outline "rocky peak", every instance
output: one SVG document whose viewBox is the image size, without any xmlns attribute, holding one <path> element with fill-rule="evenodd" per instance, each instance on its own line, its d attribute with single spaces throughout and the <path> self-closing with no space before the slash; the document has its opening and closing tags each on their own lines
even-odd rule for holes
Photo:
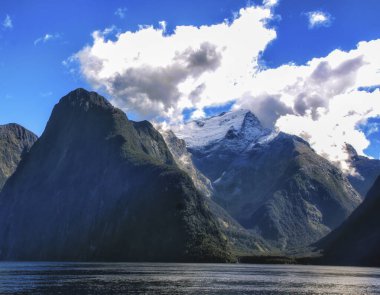
<svg viewBox="0 0 380 295">
<path fill-rule="evenodd" d="M 103 97 L 95 92 L 91 92 L 86 90 L 82 88 L 79 88 L 69 93 L 61 99 L 58 105 L 69 105 L 74 108 L 79 108 L 87 111 L 91 108 L 96 107 L 100 107 L 108 109 L 114 109 L 114 107 Z"/>
<path fill-rule="evenodd" d="M 195 149 L 205 147 L 223 141 L 224 139 L 231 140 L 237 140 L 247 142 L 251 142 L 264 135 L 268 135 L 271 131 L 263 127 L 258 119 L 251 111 L 243 109 L 234 111 L 224 112 L 219 115 L 208 118 L 193 121 L 189 122 L 182 126 L 173 129 L 174 133 L 180 138 L 184 140 L 189 148 Z"/>
<path fill-rule="evenodd" d="M 263 129 L 261 122 L 259 120 L 251 111 L 247 110 L 242 110 L 246 112 L 244 116 L 243 127 L 246 126 L 262 129 Z"/>
<path fill-rule="evenodd" d="M 2 139 L 14 137 L 15 139 L 19 140 L 28 145 L 32 144 L 37 140 L 37 136 L 28 130 L 21 126 L 15 123 L 12 123 L 4 125 L 0 125 L 0 136 Z"/>
<path fill-rule="evenodd" d="M 345 145 L 345 149 L 348 154 L 350 159 L 353 160 L 357 159 L 359 155 L 358 154 L 354 147 L 350 144 L 346 143 Z"/>
</svg>

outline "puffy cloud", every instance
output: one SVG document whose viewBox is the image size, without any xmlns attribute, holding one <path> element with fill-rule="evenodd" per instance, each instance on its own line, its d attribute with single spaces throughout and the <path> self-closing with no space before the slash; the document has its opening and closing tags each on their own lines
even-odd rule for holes
<svg viewBox="0 0 380 295">
<path fill-rule="evenodd" d="M 332 23 L 333 18 L 332 17 L 329 13 L 321 11 L 313 11 L 306 14 L 308 18 L 309 26 L 310 29 L 321 27 L 329 27 Z"/>
<path fill-rule="evenodd" d="M 380 90 L 372 85 L 380 85 L 380 58 L 377 53 L 380 49 L 380 39 L 369 42 L 361 42 L 356 49 L 347 52 L 339 50 L 334 51 L 324 58 L 316 58 L 303 65 L 285 65 L 278 68 L 261 71 L 252 79 L 251 92 L 244 97 L 239 98 L 235 107 L 249 107 L 265 122 L 273 122 L 276 127 L 285 132 L 298 135 L 309 141 L 313 148 L 320 154 L 341 166 L 344 170 L 348 171 L 349 167 L 346 162 L 347 154 L 344 148 L 346 142 L 352 144 L 361 155 L 369 143 L 365 134 L 360 130 L 359 126 L 366 123 L 369 118 L 380 116 Z M 362 91 L 366 89 L 371 89 L 371 91 Z"/>
<path fill-rule="evenodd" d="M 47 42 L 61 38 L 61 35 L 58 33 L 50 34 L 48 33 L 43 36 L 38 38 L 34 41 L 34 44 L 35 46 L 39 44 L 40 43 L 47 43 Z"/>
<path fill-rule="evenodd" d="M 10 16 L 8 15 L 6 15 L 2 23 L 3 30 L 4 29 L 12 29 L 13 27 L 13 22 Z"/>
<path fill-rule="evenodd" d="M 197 27 L 193 26 L 177 26 L 172 34 L 166 33 L 166 23 L 162 21 L 157 29 L 151 26 L 140 27 L 136 32 L 128 31 L 117 35 L 115 41 L 108 40 L 102 32 L 97 31 L 93 33 L 93 45 L 85 47 L 73 57 L 79 61 L 81 72 L 88 81 L 97 88 L 104 88 L 113 98 L 113 103 L 127 111 L 136 112 L 145 118 L 153 118 L 159 116 L 166 118 L 180 118 L 183 108 L 195 108 L 199 110 L 206 106 L 214 104 L 221 104 L 241 95 L 246 91 L 246 86 L 255 72 L 259 67 L 257 61 L 261 53 L 276 36 L 275 30 L 266 27 L 266 21 L 272 16 L 270 8 L 265 7 L 248 7 L 241 10 L 233 20 L 214 25 Z"/>
<path fill-rule="evenodd" d="M 261 68 L 258 59 L 265 48 L 276 36 L 276 32 L 265 25 L 273 16 L 271 8 L 277 1 L 266 1 L 262 7 L 250 7 L 240 10 L 233 20 L 214 25 L 197 27 L 191 26 L 177 26 L 173 33 L 166 32 L 166 22 L 161 22 L 158 27 L 145 26 L 134 32 L 117 33 L 113 40 L 106 39 L 109 32 L 93 32 L 93 43 L 71 57 L 68 61 L 78 60 L 82 75 L 96 88 L 100 88 L 109 93 L 114 104 L 128 112 L 133 112 L 145 119 L 162 119 L 171 124 L 181 122 L 183 109 L 194 110 L 192 118 L 205 117 L 205 107 L 225 105 L 227 102 L 236 101 L 234 108 L 249 108 L 259 117 L 266 126 L 271 126 L 292 134 L 298 135 L 309 141 L 316 151 L 349 172 L 345 143 L 350 143 L 361 155 L 370 142 L 359 127 L 366 123 L 369 118 L 380 116 L 380 55 L 380 40 L 359 43 L 357 48 L 349 51 L 335 50 L 325 57 L 315 58 L 302 65 L 288 64 L 272 69 Z"/>
</svg>

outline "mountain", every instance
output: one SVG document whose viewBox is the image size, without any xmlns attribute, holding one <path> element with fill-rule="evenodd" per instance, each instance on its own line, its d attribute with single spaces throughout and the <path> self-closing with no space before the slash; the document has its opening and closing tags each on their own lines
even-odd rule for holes
<svg viewBox="0 0 380 295">
<path fill-rule="evenodd" d="M 377 178 L 380 174 L 380 160 L 375 159 L 371 159 L 367 157 L 358 155 L 357 151 L 350 145 L 346 143 L 346 149 L 349 155 L 348 163 L 350 167 L 354 169 L 354 174 L 347 176 L 352 185 L 361 195 L 364 198 L 374 183 Z"/>
<path fill-rule="evenodd" d="M 17 167 L 22 157 L 26 154 L 37 139 L 36 135 L 19 125 L 15 124 L 9 124 L 5 125 L 0 125 L 0 191 L 8 178 L 13 174 Z"/>
<path fill-rule="evenodd" d="M 208 208 L 204 198 L 195 188 L 189 176 L 178 168 L 162 137 L 149 122 L 131 122 L 122 111 L 114 107 L 105 99 L 94 92 L 77 89 L 61 99 L 54 108 L 45 130 L 4 187 L 0 195 L 0 257 L 4 260 L 105 261 L 189 261 L 216 262 L 233 260 L 228 241 L 221 231 L 218 222 Z"/>
<path fill-rule="evenodd" d="M 245 228 L 262 237 L 272 245 L 281 250 L 288 250 L 307 245 L 318 240 L 341 224 L 360 203 L 361 199 L 343 174 L 333 165 L 314 151 L 307 142 L 298 137 L 264 128 L 254 114 L 244 109 L 234 112 L 222 113 L 221 115 L 191 122 L 174 130 L 178 137 L 184 139 L 197 169 L 211 180 L 214 190 L 214 200 Z"/>
<path fill-rule="evenodd" d="M 380 267 L 380 254 L 379 250 L 380 244 L 380 177 L 378 177 L 373 186 L 368 193 L 364 201 L 341 226 L 319 242 L 317 243 L 317 247 L 323 251 L 323 257 L 321 261 L 323 263 L 338 265 L 374 266 Z"/>
<path fill-rule="evenodd" d="M 178 166 L 191 177 L 195 186 L 206 198 L 205 200 L 210 210 L 216 218 L 220 226 L 223 233 L 228 239 L 235 253 L 239 255 L 264 255 L 272 252 L 273 248 L 264 241 L 261 237 L 250 232 L 245 229 L 222 208 L 213 201 L 215 192 L 210 180 L 203 175 L 193 164 L 191 156 L 186 147 L 185 141 L 180 139 L 170 130 L 160 130 L 170 151 L 172 154 Z"/>
</svg>

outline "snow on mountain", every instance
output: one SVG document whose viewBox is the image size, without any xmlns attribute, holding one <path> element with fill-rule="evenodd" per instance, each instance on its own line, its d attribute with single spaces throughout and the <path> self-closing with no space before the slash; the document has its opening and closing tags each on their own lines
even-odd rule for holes
<svg viewBox="0 0 380 295">
<path fill-rule="evenodd" d="M 250 144 L 260 141 L 260 139 L 271 138 L 272 131 L 263 127 L 257 117 L 248 110 L 240 109 L 240 110 L 221 113 L 220 115 L 208 118 L 191 121 L 181 126 L 173 128 L 175 135 L 186 142 L 188 148 L 197 149 L 222 141 L 224 139 L 238 139 L 239 143 L 243 143 L 246 147 Z"/>
</svg>

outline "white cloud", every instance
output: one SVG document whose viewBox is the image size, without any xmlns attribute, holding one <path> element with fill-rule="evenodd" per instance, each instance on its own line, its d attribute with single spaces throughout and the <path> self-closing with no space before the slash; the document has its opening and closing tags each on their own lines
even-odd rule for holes
<svg viewBox="0 0 380 295">
<path fill-rule="evenodd" d="M 120 19 L 124 19 L 127 11 L 127 8 L 121 7 L 122 8 L 118 8 L 115 12 L 114 14 L 120 18 Z"/>
<path fill-rule="evenodd" d="M 327 27 L 331 25 L 332 21 L 333 20 L 331 15 L 329 13 L 321 11 L 313 11 L 306 14 L 308 18 L 309 24 L 309 28 L 311 29 L 319 27 Z"/>
<path fill-rule="evenodd" d="M 258 68 L 258 59 L 260 54 L 276 36 L 275 31 L 266 27 L 266 22 L 272 15 L 270 9 L 265 7 L 249 7 L 241 10 L 233 20 L 214 25 L 197 27 L 193 26 L 178 26 L 171 35 L 166 34 L 166 23 L 162 21 L 157 29 L 151 26 L 143 26 L 136 32 L 129 31 L 118 34 L 116 41 L 107 40 L 102 32 L 97 31 L 93 33 L 93 44 L 86 47 L 75 55 L 80 64 L 83 76 L 96 87 L 105 89 L 113 98 L 113 103 L 127 111 L 135 111 L 145 118 L 160 116 L 167 118 L 179 117 L 183 109 L 191 106 L 200 110 L 207 105 L 229 101 L 234 97 L 241 97 L 247 83 Z"/>
<path fill-rule="evenodd" d="M 263 3 L 264 7 L 268 7 L 271 8 L 277 6 L 279 4 L 279 0 L 264 0 Z"/>
<path fill-rule="evenodd" d="M 13 27 L 13 22 L 10 16 L 8 15 L 7 14 L 2 23 L 3 30 L 4 29 L 12 29 Z"/>
<path fill-rule="evenodd" d="M 347 52 L 339 50 L 335 50 L 326 57 L 313 59 L 305 65 L 285 65 L 278 68 L 265 70 L 259 73 L 252 79 L 251 90 L 246 96 L 239 99 L 236 107 L 249 107 L 261 118 L 275 125 L 282 131 L 300 136 L 307 140 L 318 153 L 339 164 L 345 171 L 349 168 L 346 163 L 347 155 L 344 149 L 345 142 L 352 144 L 361 155 L 369 143 L 364 132 L 360 131 L 358 127 L 372 117 L 380 116 L 380 89 L 372 92 L 360 91 L 358 89 L 380 84 L 380 58 L 378 54 L 380 50 L 380 39 L 369 42 L 361 42 L 356 49 Z"/>
<path fill-rule="evenodd" d="M 48 33 L 43 36 L 38 38 L 34 41 L 34 44 L 35 46 L 41 43 L 47 43 L 47 42 L 55 40 L 61 38 L 61 35 L 58 33 L 50 34 Z"/>
<path fill-rule="evenodd" d="M 276 38 L 276 32 L 266 26 L 267 21 L 274 17 L 271 8 L 266 5 L 260 7 L 249 7 L 240 10 L 233 20 L 210 26 L 178 26 L 172 34 L 167 34 L 165 21 L 157 27 L 145 26 L 134 32 L 129 31 L 117 34 L 115 41 L 106 39 L 104 32 L 97 31 L 93 33 L 93 44 L 87 46 L 70 58 L 68 62 L 79 61 L 81 74 L 96 88 L 101 88 L 110 94 L 113 103 L 127 112 L 132 112 L 145 119 L 153 119 L 162 118 L 171 124 L 181 122 L 184 108 L 194 109 L 193 117 L 205 116 L 204 107 L 222 105 L 236 99 L 236 107 L 250 108 L 267 126 L 275 126 L 283 131 L 300 136 L 309 141 L 315 150 L 348 171 L 346 162 L 347 156 L 344 147 L 346 142 L 350 143 L 361 155 L 369 143 L 365 134 L 357 127 L 372 117 L 380 116 L 380 90 L 369 92 L 357 90 L 365 88 L 372 89 L 374 85 L 380 85 L 380 40 L 359 43 L 357 47 L 350 51 L 335 50 L 325 57 L 313 59 L 303 65 L 287 64 L 274 69 L 261 69 L 258 59 L 269 43 Z"/>
</svg>

